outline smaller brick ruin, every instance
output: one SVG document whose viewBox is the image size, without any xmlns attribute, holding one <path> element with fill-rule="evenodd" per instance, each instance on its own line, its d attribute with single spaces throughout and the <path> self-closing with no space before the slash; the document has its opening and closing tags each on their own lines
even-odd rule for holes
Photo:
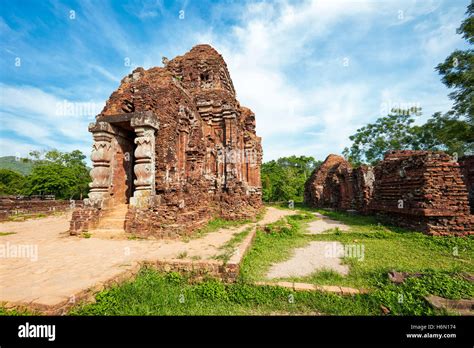
<svg viewBox="0 0 474 348">
<path fill-rule="evenodd" d="M 386 154 L 383 160 L 374 169 L 375 175 L 374 192 L 370 206 L 371 211 L 397 225 L 435 235 L 456 234 L 462 235 L 472 233 L 473 221 L 469 209 L 467 190 L 465 186 L 459 164 L 450 156 L 443 152 L 427 151 L 393 151 Z"/>
<path fill-rule="evenodd" d="M 315 170 L 307 181 L 305 187 L 305 202 L 310 205 L 316 207 L 327 207 L 335 209 L 348 210 L 357 210 L 361 212 L 366 212 L 372 195 L 374 178 L 372 168 L 368 166 L 362 166 L 355 169 L 342 157 L 337 155 L 331 154 L 325 160 L 321 166 Z"/>
<path fill-rule="evenodd" d="M 391 151 L 386 154 L 383 161 L 374 167 L 362 166 L 354 169 L 342 156 L 329 155 L 321 166 L 313 172 L 305 186 L 305 202 L 311 206 L 344 210 L 356 210 L 362 213 L 376 215 L 392 224 L 434 235 L 465 235 L 474 233 L 474 216 L 472 215 L 473 203 L 474 161 L 472 156 L 461 159 L 459 163 L 443 152 L 427 151 Z M 469 207 L 468 192 L 472 203 Z"/>
</svg>

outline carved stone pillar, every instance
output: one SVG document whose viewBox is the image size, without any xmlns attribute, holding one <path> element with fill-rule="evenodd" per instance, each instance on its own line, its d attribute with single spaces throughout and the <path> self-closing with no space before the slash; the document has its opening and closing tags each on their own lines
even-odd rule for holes
<svg viewBox="0 0 474 348">
<path fill-rule="evenodd" d="M 89 131 L 93 133 L 94 143 L 92 147 L 91 159 L 93 163 L 93 168 L 90 173 L 93 181 L 89 184 L 91 188 L 88 199 L 85 200 L 86 205 L 92 205 L 98 207 L 103 207 L 109 195 L 109 190 L 111 183 L 112 169 L 111 164 L 113 153 L 113 148 L 112 144 L 113 134 L 110 125 L 104 122 L 98 122 L 89 124 Z"/>
<path fill-rule="evenodd" d="M 135 160 L 134 171 L 136 178 L 134 181 L 135 189 L 134 194 L 130 201 L 130 205 L 143 208 L 149 206 L 150 197 L 155 194 L 155 128 L 148 126 L 140 126 L 135 128 L 136 135 L 135 142 L 137 146 L 135 152 Z"/>
</svg>

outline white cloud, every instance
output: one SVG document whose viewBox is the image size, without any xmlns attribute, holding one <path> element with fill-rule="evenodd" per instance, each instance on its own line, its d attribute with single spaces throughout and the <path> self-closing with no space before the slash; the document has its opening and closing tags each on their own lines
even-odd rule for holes
<svg viewBox="0 0 474 348">
<path fill-rule="evenodd" d="M 71 151 L 77 148 L 88 153 L 92 139 L 88 131 L 88 123 L 94 119 L 95 114 L 83 114 L 84 111 L 96 110 L 102 106 L 103 102 L 92 102 L 92 108 L 87 108 L 90 102 L 66 101 L 68 106 L 64 110 L 65 101 L 53 95 L 45 92 L 40 89 L 29 86 L 11 86 L 0 83 L 0 117 L 2 125 L 2 130 L 11 134 L 8 140 L 2 139 L 3 144 L 7 142 L 9 146 L 3 146 L 2 153 L 9 154 L 20 152 L 23 156 L 32 150 L 42 150 L 46 148 L 54 148 L 64 151 Z M 20 147 L 17 141 L 10 141 L 13 136 L 18 136 L 29 139 Z"/>
<path fill-rule="evenodd" d="M 180 53 L 195 43 L 210 43 L 222 54 L 228 65 L 240 102 L 257 113 L 257 133 L 263 137 L 265 160 L 293 154 L 305 154 L 325 158 L 329 152 L 339 152 L 349 144 L 348 136 L 361 126 L 381 115 L 382 103 L 420 102 L 425 111 L 445 111 L 451 105 L 434 70 L 434 60 L 440 62 L 463 40 L 454 32 L 461 20 L 459 8 L 443 13 L 436 12 L 440 5 L 439 1 L 347 1 L 260 2 L 230 5 L 240 18 L 235 18 L 236 24 L 227 31 L 213 30 L 213 18 L 194 19 L 186 11 L 186 20 L 179 29 L 189 26 L 189 36 L 171 26 L 163 30 L 170 36 L 163 40 L 162 31 L 152 38 L 133 38 L 134 32 L 125 30 L 119 19 L 105 3 L 82 2 L 77 12 L 79 20 L 75 24 L 79 29 L 73 37 L 79 44 L 74 56 L 81 57 L 87 45 L 81 42 L 82 38 L 97 35 L 115 52 L 122 56 L 117 61 L 121 63 L 129 56 L 133 64 L 144 62 L 146 67 L 158 65 L 163 54 Z M 109 89 L 110 81 L 117 83 L 122 76 L 116 76 L 117 65 L 104 67 L 92 59 L 85 67 L 105 78 L 104 82 L 93 85 L 80 84 L 72 91 L 47 89 L 53 93 L 29 86 L 15 86 L 0 84 L 0 107 L 5 129 L 30 139 L 31 143 L 64 149 L 74 146 L 85 148 L 92 140 L 87 131 L 87 124 L 94 115 L 84 117 L 76 113 L 66 116 L 57 113 L 57 104 L 64 102 L 58 95 L 84 95 L 105 97 L 113 91 Z M 410 41 L 404 47 L 375 47 L 368 44 L 374 37 L 388 35 L 380 30 L 401 30 L 406 26 Z M 127 9 L 142 19 L 163 18 L 166 11 L 161 2 L 150 1 Z M 393 71 L 364 72 L 366 61 L 392 66 Z M 421 60 L 423 64 L 408 69 L 397 76 L 398 69 L 411 65 L 411 57 Z M 0 33 L 10 29 L 0 17 Z M 346 57 L 350 58 L 350 66 L 342 69 L 342 60 Z M 63 5 L 56 4 L 58 15 L 66 13 Z M 369 59 L 364 61 L 361 57 L 361 50 Z M 222 14 L 226 9 L 216 10 L 216 15 Z M 104 99 L 96 103 L 103 106 Z"/>
<path fill-rule="evenodd" d="M 323 158 L 330 152 L 339 152 L 349 144 L 349 136 L 359 127 L 381 116 L 382 102 L 391 97 L 394 102 L 420 100 L 421 105 L 430 111 L 447 110 L 449 103 L 447 96 L 431 91 L 442 86 L 432 67 L 425 68 L 420 74 L 391 76 L 390 85 L 385 87 L 389 94 L 378 96 L 385 83 L 374 75 L 363 75 L 364 65 L 351 58 L 350 46 L 346 53 L 337 36 L 328 42 L 327 37 L 337 33 L 341 24 L 351 20 L 352 30 L 344 35 L 362 44 L 371 38 L 366 34 L 370 29 L 387 27 L 413 21 L 436 10 L 439 6 L 439 1 L 414 2 L 405 0 L 400 3 L 369 1 L 305 1 L 295 4 L 284 2 L 279 4 L 263 2 L 248 4 L 241 16 L 241 22 L 226 35 L 217 34 L 209 30 L 196 33 L 195 37 L 202 41 L 211 43 L 224 57 L 228 65 L 240 102 L 249 107 L 257 114 L 257 133 L 264 138 L 264 159 L 269 160 L 288 154 L 311 151 Z M 452 25 L 447 24 L 438 29 L 433 27 L 413 38 L 413 50 L 405 52 L 401 47 L 393 47 L 367 52 L 370 58 L 387 64 L 400 59 L 406 60 L 420 51 L 419 38 L 429 37 L 423 52 L 427 56 L 435 54 L 443 55 L 457 43 L 451 35 L 457 21 Z M 351 66 L 347 73 L 348 79 L 344 82 L 335 79 L 331 82 L 331 72 L 341 76 L 340 65 L 344 57 L 349 57 Z M 309 131 L 321 135 L 308 138 L 308 142 L 302 146 L 295 144 L 281 144 L 283 140 L 299 135 L 304 136 Z M 306 82 L 313 67 L 321 71 L 321 67 L 327 67 L 326 76 L 314 76 L 310 84 Z M 325 57 L 320 57 L 314 43 L 328 44 Z M 437 86 L 427 90 L 422 86 L 423 80 Z M 447 40 L 442 43 L 435 43 L 439 35 Z M 380 76 L 390 75 L 391 71 L 386 71 Z M 327 50 L 334 51 L 332 59 Z M 363 72 L 359 75 L 354 75 L 356 71 Z M 404 15 L 399 19 L 400 10 Z M 451 20 L 446 16 L 443 21 Z M 294 72 L 290 76 L 288 70 Z M 302 72 L 302 76 L 294 75 Z"/>
</svg>

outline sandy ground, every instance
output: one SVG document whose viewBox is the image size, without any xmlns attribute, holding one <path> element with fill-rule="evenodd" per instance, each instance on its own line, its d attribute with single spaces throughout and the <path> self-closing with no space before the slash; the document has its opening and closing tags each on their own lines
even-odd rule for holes
<svg viewBox="0 0 474 348">
<path fill-rule="evenodd" d="M 347 231 L 351 228 L 349 226 L 335 220 L 333 220 L 319 213 L 313 213 L 318 219 L 308 224 L 308 230 L 307 234 L 319 234 L 331 229 L 338 228 L 342 231 Z"/>
<path fill-rule="evenodd" d="M 255 224 L 247 224 L 239 227 L 223 229 L 186 242 L 177 240 L 159 241 L 143 240 L 116 240 L 93 238 L 70 237 L 67 233 L 70 215 L 63 215 L 19 222 L 10 222 L 0 223 L 0 232 L 16 232 L 13 234 L 0 236 L 0 301 L 8 301 L 31 302 L 47 304 L 55 304 L 81 291 L 122 273 L 134 261 L 175 259 L 186 253 L 186 258 L 210 259 L 220 253 L 219 248 L 236 234 Z M 269 207 L 259 224 L 268 224 L 295 212 Z"/>
<path fill-rule="evenodd" d="M 286 261 L 272 265 L 266 276 L 269 279 L 308 276 L 318 271 L 325 270 L 331 270 L 346 276 L 349 272 L 349 266 L 341 264 L 341 258 L 345 256 L 343 246 L 340 242 L 324 241 L 314 241 L 302 248 L 295 249 L 291 258 Z M 309 223 L 306 234 L 319 234 L 331 229 L 338 227 L 342 231 L 350 230 L 349 226 L 328 218 L 318 213 L 314 213 L 319 219 Z"/>
</svg>

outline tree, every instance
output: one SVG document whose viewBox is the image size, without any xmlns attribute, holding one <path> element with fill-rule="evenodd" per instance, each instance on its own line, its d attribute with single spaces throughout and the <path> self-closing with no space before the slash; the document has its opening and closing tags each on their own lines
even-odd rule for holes
<svg viewBox="0 0 474 348">
<path fill-rule="evenodd" d="M 68 199 L 73 198 L 82 198 L 87 192 L 90 179 L 89 171 L 84 161 L 85 157 L 80 151 L 76 150 L 69 153 L 65 153 L 55 150 L 51 150 L 44 155 L 44 159 L 40 160 L 39 155 L 35 157 L 38 158 L 28 179 L 28 194 L 53 194 L 58 198 Z"/>
<path fill-rule="evenodd" d="M 459 117 L 464 117 L 469 123 L 471 127 L 474 125 L 474 50 L 470 48 L 466 50 L 457 50 L 447 57 L 445 61 L 437 66 L 436 68 L 442 76 L 442 82 L 449 88 L 455 89 L 449 95 L 454 102 L 453 108 L 449 113 L 450 116 Z M 471 2 L 467 9 L 466 13 L 468 16 L 456 31 L 470 44 L 474 44 L 474 2 Z M 467 137 L 463 140 L 474 142 L 474 131 L 469 134 L 462 134 Z"/>
<path fill-rule="evenodd" d="M 285 201 L 290 200 L 299 201 L 303 201 L 304 184 L 314 168 L 322 162 L 316 161 L 313 157 L 301 156 L 294 156 L 284 157 L 264 163 L 261 170 L 263 197 L 263 201 Z"/>
<path fill-rule="evenodd" d="M 409 109 L 393 109 L 389 115 L 379 118 L 373 123 L 367 125 L 357 130 L 356 134 L 349 137 L 349 139 L 354 142 L 350 148 L 345 148 L 343 153 L 347 160 L 356 165 L 367 162 L 371 164 L 375 164 L 383 158 L 384 153 L 390 150 L 397 150 L 411 148 L 414 142 L 413 138 L 416 133 L 412 124 L 416 121 L 412 117 L 421 115 L 421 108 L 413 107 Z"/>
<path fill-rule="evenodd" d="M 15 195 L 22 194 L 24 190 L 25 186 L 26 178 L 21 174 L 17 172 L 7 169 L 0 169 L 0 195 Z"/>
<path fill-rule="evenodd" d="M 459 156 L 474 150 L 474 143 L 466 141 L 469 137 L 472 131 L 472 127 L 465 121 L 450 117 L 448 115 L 437 112 L 424 124 L 420 126 L 414 126 L 412 130 L 413 134 L 412 141 L 412 149 L 433 150 L 442 150 L 452 154 L 457 153 Z"/>
</svg>

